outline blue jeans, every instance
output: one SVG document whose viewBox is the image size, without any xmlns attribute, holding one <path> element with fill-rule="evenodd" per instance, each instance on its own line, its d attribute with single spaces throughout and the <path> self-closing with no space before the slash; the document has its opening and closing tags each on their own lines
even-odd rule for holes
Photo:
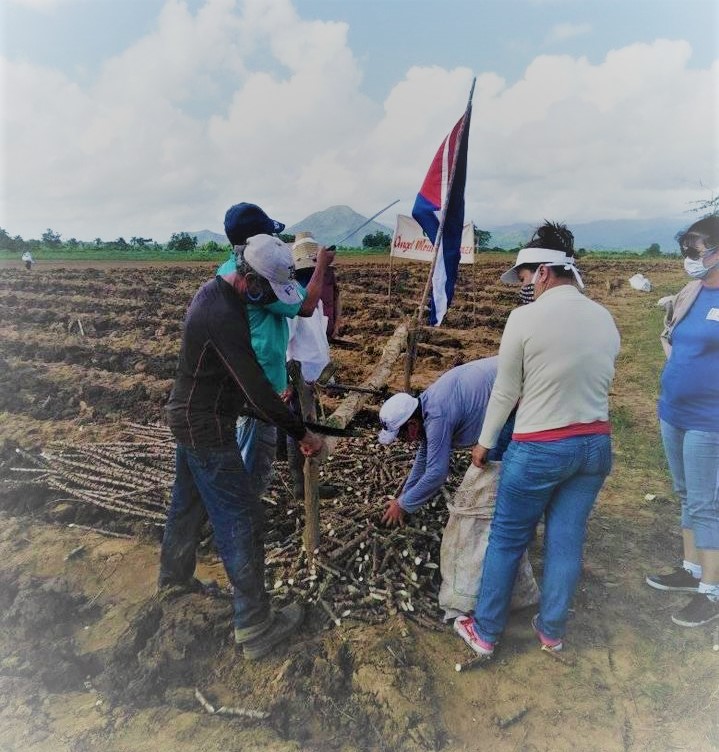
<svg viewBox="0 0 719 752">
<path fill-rule="evenodd" d="M 611 468 L 611 438 L 607 435 L 587 435 L 546 442 L 511 442 L 504 455 L 494 512 L 475 612 L 479 635 L 485 640 L 495 643 L 505 627 L 514 583 L 520 558 L 532 539 L 541 517 L 545 517 L 544 560 L 538 627 L 546 635 L 553 638 L 563 638 L 569 608 L 581 573 L 581 561 L 587 520 L 603 482 Z"/>
<path fill-rule="evenodd" d="M 245 466 L 256 494 L 260 498 L 266 494 L 272 479 L 274 461 L 276 456 L 277 436 L 276 426 L 256 418 L 243 416 L 238 419 L 236 435 L 237 442 Z"/>
<path fill-rule="evenodd" d="M 215 544 L 234 591 L 234 627 L 244 628 L 262 624 L 269 616 L 269 597 L 265 589 L 264 532 L 265 528 L 264 509 L 252 487 L 236 443 L 226 447 L 207 449 L 193 449 L 178 444 L 176 451 L 176 475 L 161 548 L 159 586 L 183 585 L 193 577 L 196 563 L 196 550 L 201 528 L 208 516 L 213 527 Z"/>
<path fill-rule="evenodd" d="M 680 498 L 682 506 L 681 521 L 682 528 L 693 531 L 695 546 L 700 550 L 719 550 L 719 432 L 709 432 L 679 429 L 662 420 L 660 426 L 664 449 L 673 481 L 674 490 Z"/>
</svg>

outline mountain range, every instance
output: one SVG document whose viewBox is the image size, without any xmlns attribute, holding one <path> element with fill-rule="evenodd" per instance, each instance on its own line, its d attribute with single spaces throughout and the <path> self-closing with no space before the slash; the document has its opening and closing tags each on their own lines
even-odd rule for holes
<svg viewBox="0 0 719 752">
<path fill-rule="evenodd" d="M 373 221 L 368 222 L 366 218 L 347 206 L 334 206 L 319 212 L 314 213 L 291 226 L 286 228 L 285 233 L 293 235 L 302 231 L 309 231 L 319 243 L 327 245 L 335 244 L 347 247 L 362 247 L 362 241 L 365 236 L 380 231 L 391 235 L 393 231 L 392 227 Z M 226 236 L 207 230 L 187 233 L 196 237 L 200 245 L 213 240 L 223 246 L 228 243 Z M 361 229 L 351 232 L 362 225 Z"/>
<path fill-rule="evenodd" d="M 696 215 L 683 217 L 627 220 L 598 220 L 586 223 L 571 224 L 570 228 L 575 235 L 575 247 L 590 250 L 625 251 L 643 251 L 655 242 L 664 253 L 675 253 L 677 248 L 675 238 L 676 233 L 696 220 Z M 321 244 L 336 244 L 348 247 L 361 247 L 364 236 L 380 231 L 392 235 L 392 227 L 376 221 L 369 222 L 340 243 L 339 241 L 368 220 L 347 206 L 333 206 L 310 215 L 286 229 L 287 234 L 295 234 L 300 231 L 310 231 Z M 524 223 L 497 226 L 481 222 L 474 222 L 477 226 L 492 233 L 488 246 L 508 249 L 517 248 L 527 241 L 535 226 Z M 188 233 L 197 237 L 199 245 L 213 240 L 221 245 L 228 244 L 225 235 L 206 230 Z"/>
</svg>

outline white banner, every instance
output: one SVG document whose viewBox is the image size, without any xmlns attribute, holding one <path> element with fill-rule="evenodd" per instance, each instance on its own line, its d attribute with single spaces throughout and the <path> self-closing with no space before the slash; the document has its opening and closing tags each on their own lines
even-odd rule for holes
<svg viewBox="0 0 719 752">
<path fill-rule="evenodd" d="M 390 251 L 391 256 L 419 261 L 432 262 L 433 256 L 433 245 L 425 235 L 421 227 L 413 217 L 398 214 Z M 462 236 L 460 264 L 474 264 L 474 226 L 471 222 L 464 225 Z"/>
</svg>

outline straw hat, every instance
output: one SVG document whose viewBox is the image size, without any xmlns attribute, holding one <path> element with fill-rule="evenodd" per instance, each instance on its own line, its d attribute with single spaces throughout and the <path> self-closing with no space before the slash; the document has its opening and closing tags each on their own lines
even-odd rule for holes
<svg viewBox="0 0 719 752">
<path fill-rule="evenodd" d="M 310 232 L 298 232 L 295 237 L 295 241 L 292 247 L 292 253 L 296 269 L 300 270 L 308 268 L 314 268 L 316 265 L 316 259 L 319 248 L 319 245 Z"/>
</svg>

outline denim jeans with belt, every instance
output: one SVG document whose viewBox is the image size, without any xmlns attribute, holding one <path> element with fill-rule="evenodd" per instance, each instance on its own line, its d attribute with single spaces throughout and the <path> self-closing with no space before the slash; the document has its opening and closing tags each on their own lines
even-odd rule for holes
<svg viewBox="0 0 719 752">
<path fill-rule="evenodd" d="M 660 425 L 663 444 L 675 491 L 681 500 L 682 508 L 681 524 L 682 528 L 693 531 L 695 547 L 704 550 L 719 550 L 719 432 L 709 432 L 694 430 L 683 430 L 661 420 Z"/>
<path fill-rule="evenodd" d="M 480 637 L 496 643 L 506 624 L 514 581 L 521 556 L 532 539 L 537 525 L 544 515 L 545 520 L 544 559 L 538 626 L 541 632 L 552 638 L 563 638 L 569 609 L 581 572 L 581 562 L 587 520 L 602 485 L 611 468 L 611 440 L 609 435 L 586 435 L 546 442 L 511 442 L 504 455 L 495 508 L 479 591 L 475 615 Z"/>
<path fill-rule="evenodd" d="M 251 484 L 237 445 L 208 449 L 193 449 L 178 444 L 176 451 L 176 475 L 161 548 L 159 586 L 181 585 L 193 578 L 196 562 L 196 549 L 202 526 L 208 515 L 214 531 L 215 544 L 234 591 L 234 622 L 236 628 L 245 629 L 264 624 L 270 616 L 269 597 L 265 589 L 264 533 L 265 529 L 264 509 Z"/>
</svg>

